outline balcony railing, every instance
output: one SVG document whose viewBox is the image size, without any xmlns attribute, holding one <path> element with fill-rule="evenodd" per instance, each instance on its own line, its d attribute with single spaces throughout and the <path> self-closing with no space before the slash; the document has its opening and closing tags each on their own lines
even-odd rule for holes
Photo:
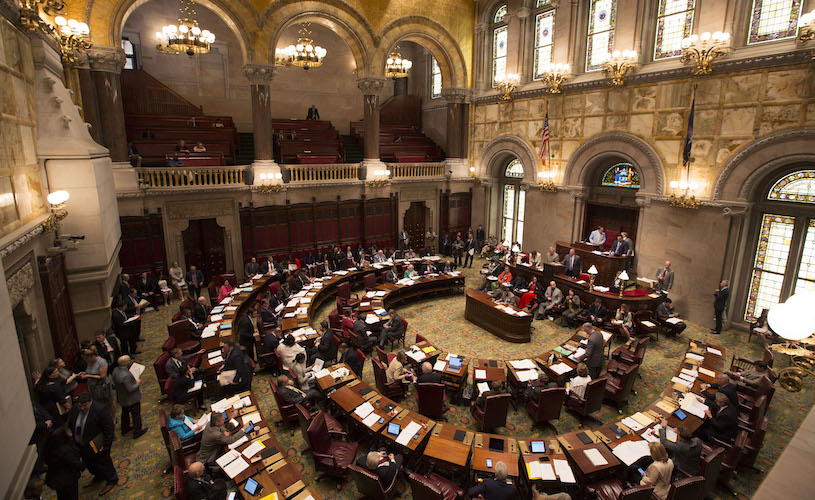
<svg viewBox="0 0 815 500">
<path fill-rule="evenodd" d="M 359 180 L 359 164 L 333 164 L 283 165 L 281 166 L 290 172 L 289 183 L 303 183 L 327 181 Z"/>
<path fill-rule="evenodd" d="M 387 163 L 388 167 L 392 172 L 392 179 L 426 178 L 440 177 L 445 175 L 445 164 L 441 162 L 435 162 L 433 163 Z"/>
<path fill-rule="evenodd" d="M 137 169 L 140 186 L 144 188 L 179 188 L 188 187 L 239 186 L 245 184 L 246 176 L 246 166 L 214 166 L 212 167 L 149 167 Z"/>
</svg>

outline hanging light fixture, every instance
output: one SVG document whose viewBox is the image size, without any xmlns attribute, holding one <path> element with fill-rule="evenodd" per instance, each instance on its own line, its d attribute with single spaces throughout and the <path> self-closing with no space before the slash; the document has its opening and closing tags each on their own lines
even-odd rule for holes
<svg viewBox="0 0 815 500">
<path fill-rule="evenodd" d="M 159 42 L 156 49 L 160 52 L 173 54 L 184 53 L 190 56 L 197 54 L 202 54 L 210 52 L 210 46 L 215 40 L 215 35 L 207 29 L 201 29 L 196 18 L 195 6 L 194 0 L 179 0 L 179 12 L 178 25 L 171 24 L 163 27 L 161 32 L 157 32 L 156 36 Z"/>
<path fill-rule="evenodd" d="M 301 67 L 305 70 L 312 68 L 321 66 L 327 53 L 326 49 L 314 44 L 314 41 L 310 38 L 311 32 L 309 28 L 310 23 L 302 23 L 298 35 L 297 43 L 282 49 L 275 49 L 275 64 L 279 66 L 296 66 Z"/>
<path fill-rule="evenodd" d="M 412 67 L 412 61 L 402 58 L 400 53 L 398 52 L 399 48 L 398 45 L 395 50 L 389 53 L 385 67 L 385 78 L 403 78 L 408 76 L 408 72 Z"/>
</svg>

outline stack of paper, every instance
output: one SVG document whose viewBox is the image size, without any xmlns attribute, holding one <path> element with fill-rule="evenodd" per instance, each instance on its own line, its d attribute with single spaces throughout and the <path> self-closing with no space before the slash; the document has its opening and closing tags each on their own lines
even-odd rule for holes
<svg viewBox="0 0 815 500">
<path fill-rule="evenodd" d="M 631 417 L 627 417 L 620 422 L 624 425 L 633 431 L 636 432 L 646 427 L 635 420 Z"/>
<path fill-rule="evenodd" d="M 408 425 L 403 428 L 396 440 L 397 443 L 406 446 L 413 437 L 421 428 L 421 424 L 411 421 Z"/>
<path fill-rule="evenodd" d="M 673 317 L 671 318 L 667 318 L 665 321 L 670 324 L 677 325 L 677 324 L 681 324 L 684 322 L 679 318 Z"/>
<path fill-rule="evenodd" d="M 477 379 L 486 379 L 486 370 L 482 369 L 476 369 L 474 372 L 474 377 Z"/>
<path fill-rule="evenodd" d="M 245 434 L 238 439 L 238 440 L 234 442 L 229 444 L 228 447 L 231 451 L 238 447 L 248 442 L 248 438 Z"/>
<path fill-rule="evenodd" d="M 230 463 L 225 467 L 222 467 L 224 471 L 230 479 L 233 479 L 249 467 L 249 463 L 245 461 L 243 457 L 238 457 Z"/>
<path fill-rule="evenodd" d="M 576 481 L 573 472 L 566 459 L 555 459 L 553 461 L 555 472 L 562 483 L 576 483 Z"/>
<path fill-rule="evenodd" d="M 556 479 L 555 473 L 552 464 L 548 463 L 544 463 L 536 460 L 526 464 L 527 466 L 528 476 L 530 480 L 537 480 L 552 481 Z"/>
<path fill-rule="evenodd" d="M 608 462 L 596 448 L 587 449 L 582 451 L 590 461 L 595 467 L 603 466 L 604 465 L 608 465 Z"/>
<path fill-rule="evenodd" d="M 446 361 L 440 359 L 435 362 L 433 369 L 435 371 L 443 371 L 446 367 Z"/>
<path fill-rule="evenodd" d="M 373 406 L 369 402 L 365 402 L 357 407 L 354 411 L 354 415 L 355 414 L 362 419 L 364 419 L 374 411 Z"/>
<path fill-rule="evenodd" d="M 243 456 L 250 460 L 254 455 L 258 453 L 266 447 L 261 441 L 255 441 L 245 449 L 242 453 Z"/>
<path fill-rule="evenodd" d="M 704 357 L 700 355 L 693 353 L 687 353 L 686 356 L 687 360 L 688 359 L 699 361 L 703 361 L 704 359 Z"/>
<path fill-rule="evenodd" d="M 701 419 L 705 417 L 705 411 L 709 409 L 705 403 L 704 405 L 704 400 L 693 394 L 688 393 L 683 396 L 680 402 L 680 408 L 687 413 L 695 416 Z"/>
<path fill-rule="evenodd" d="M 134 362 L 130 367 L 129 371 L 133 376 L 134 378 L 138 380 L 145 369 L 145 366 Z"/>
<path fill-rule="evenodd" d="M 343 367 L 339 368 L 330 373 L 335 380 L 336 379 L 342 378 L 350 374 L 349 370 Z"/>
<path fill-rule="evenodd" d="M 374 324 L 379 322 L 379 317 L 375 314 L 368 314 L 365 319 L 365 323 L 368 324 Z"/>
<path fill-rule="evenodd" d="M 699 366 L 698 371 L 699 373 L 705 375 L 709 377 L 715 377 L 716 375 L 717 374 L 713 371 Z"/>
<path fill-rule="evenodd" d="M 315 373 L 315 378 L 321 378 L 328 375 L 330 373 L 328 369 L 322 369 L 316 372 Z"/>
<path fill-rule="evenodd" d="M 550 369 L 554 372 L 559 375 L 561 375 L 568 372 L 573 369 L 567 364 L 562 362 L 550 366 Z"/>
<path fill-rule="evenodd" d="M 426 356 L 425 356 L 423 352 L 419 351 L 409 351 L 405 354 L 412 359 L 417 362 L 420 362 L 424 360 Z"/>
<path fill-rule="evenodd" d="M 519 382 L 526 382 L 538 379 L 538 372 L 534 369 L 530 370 L 525 370 L 516 372 Z"/>
<path fill-rule="evenodd" d="M 707 347 L 707 352 L 717 356 L 722 356 L 722 351 L 719 350 L 711 347 Z"/>
<path fill-rule="evenodd" d="M 625 441 L 616 446 L 613 450 L 613 454 L 628 466 L 630 466 L 643 457 L 650 456 L 649 442 L 645 440 L 638 440 L 636 441 Z M 597 450 L 589 450 L 593 452 Z"/>
</svg>

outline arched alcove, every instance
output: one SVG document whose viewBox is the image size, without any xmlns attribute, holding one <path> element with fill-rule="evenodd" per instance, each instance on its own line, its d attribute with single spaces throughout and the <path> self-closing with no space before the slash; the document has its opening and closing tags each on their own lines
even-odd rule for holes
<svg viewBox="0 0 815 500">
<path fill-rule="evenodd" d="M 480 157 L 479 165 L 476 169 L 476 175 L 497 179 L 503 174 L 502 168 L 506 166 L 509 160 L 514 157 L 519 159 L 524 167 L 524 176 L 525 182 L 530 183 L 536 181 L 539 160 L 535 152 L 529 143 L 521 137 L 514 135 L 504 135 L 494 139 L 486 145 Z"/>
</svg>

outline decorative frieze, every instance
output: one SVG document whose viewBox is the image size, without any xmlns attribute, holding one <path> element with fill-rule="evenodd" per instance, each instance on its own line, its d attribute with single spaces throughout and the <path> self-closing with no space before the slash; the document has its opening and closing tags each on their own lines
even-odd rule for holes
<svg viewBox="0 0 815 500">
<path fill-rule="evenodd" d="M 34 278 L 33 267 L 30 261 L 29 261 L 7 279 L 7 286 L 12 306 L 18 303 L 27 295 L 34 285 Z"/>
</svg>

